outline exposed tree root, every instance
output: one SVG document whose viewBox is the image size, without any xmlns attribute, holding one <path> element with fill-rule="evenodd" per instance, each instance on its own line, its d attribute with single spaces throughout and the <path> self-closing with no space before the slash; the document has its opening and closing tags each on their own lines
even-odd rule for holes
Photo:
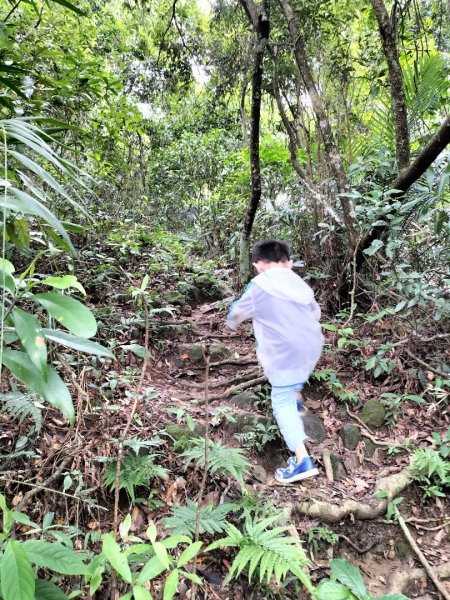
<svg viewBox="0 0 450 600">
<path fill-rule="evenodd" d="M 222 393 L 214 396 L 210 396 L 209 400 L 211 401 L 225 399 L 242 390 L 250 388 L 267 382 L 267 379 L 264 375 L 255 379 L 232 386 L 227 389 Z M 204 399 L 197 399 L 197 405 L 201 405 L 204 404 Z"/>
<path fill-rule="evenodd" d="M 411 475 L 409 469 L 405 468 L 400 472 L 381 479 L 376 483 L 375 490 L 384 490 L 387 494 L 387 498 L 377 501 L 376 504 L 368 504 L 351 500 L 345 500 L 341 506 L 327 502 L 313 499 L 310 501 L 301 502 L 292 506 L 292 510 L 327 523 L 335 523 L 340 521 L 350 515 L 359 520 L 369 520 L 377 518 L 386 511 L 388 502 L 400 494 L 411 483 Z"/>
<path fill-rule="evenodd" d="M 260 370 L 258 369 L 245 373 L 243 373 L 228 380 L 216 381 L 210 384 L 208 388 L 217 388 L 226 386 L 230 386 L 233 384 L 238 384 L 238 383 L 253 379 L 260 374 Z M 204 383 L 191 382 L 189 385 L 192 387 L 198 387 L 203 389 Z"/>
<path fill-rule="evenodd" d="M 426 569 L 418 568 L 416 569 L 409 569 L 396 572 L 392 577 L 388 591 L 390 594 L 407 592 L 409 587 L 419 580 L 427 577 Z M 450 562 L 434 567 L 434 571 L 441 580 L 450 579 Z"/>
</svg>

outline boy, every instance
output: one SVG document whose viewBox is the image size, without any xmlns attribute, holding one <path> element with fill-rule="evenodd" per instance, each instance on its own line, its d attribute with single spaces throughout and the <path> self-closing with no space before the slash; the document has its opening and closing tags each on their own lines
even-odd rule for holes
<svg viewBox="0 0 450 600">
<path fill-rule="evenodd" d="M 311 288 L 291 270 L 293 263 L 289 255 L 289 247 L 285 242 L 277 240 L 262 240 L 255 245 L 252 251 L 252 262 L 258 274 L 249 284 L 241 298 L 231 305 L 227 318 L 227 325 L 234 331 L 245 320 L 252 318 L 258 359 L 272 387 L 271 398 L 274 415 L 286 444 L 295 455 L 288 458 L 287 467 L 276 469 L 275 480 L 284 483 L 291 483 L 317 475 L 318 471 L 304 445 L 306 436 L 299 412 L 301 408 L 301 390 L 320 357 L 323 341 L 319 320 L 321 313 Z"/>
</svg>

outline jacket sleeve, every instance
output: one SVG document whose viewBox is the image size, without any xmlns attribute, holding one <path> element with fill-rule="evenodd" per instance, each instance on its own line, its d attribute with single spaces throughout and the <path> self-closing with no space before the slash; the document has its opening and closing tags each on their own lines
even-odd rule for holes
<svg viewBox="0 0 450 600">
<path fill-rule="evenodd" d="M 321 315 L 321 309 L 319 305 L 316 300 L 313 300 L 309 305 L 311 309 L 313 317 L 316 321 L 320 321 Z"/>
<path fill-rule="evenodd" d="M 240 298 L 231 304 L 227 317 L 227 324 L 230 329 L 236 330 L 242 322 L 253 317 L 255 313 L 254 288 L 254 285 L 251 281 Z"/>
</svg>

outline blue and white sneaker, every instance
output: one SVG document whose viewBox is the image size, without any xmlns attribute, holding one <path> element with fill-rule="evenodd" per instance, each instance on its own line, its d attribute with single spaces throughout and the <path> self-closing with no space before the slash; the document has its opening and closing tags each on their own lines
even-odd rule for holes
<svg viewBox="0 0 450 600">
<path fill-rule="evenodd" d="M 305 458 L 298 465 L 295 461 L 295 457 L 290 456 L 287 462 L 288 466 L 285 468 L 278 468 L 275 472 L 275 479 L 281 483 L 292 483 L 318 475 L 318 470 L 309 456 Z"/>
</svg>

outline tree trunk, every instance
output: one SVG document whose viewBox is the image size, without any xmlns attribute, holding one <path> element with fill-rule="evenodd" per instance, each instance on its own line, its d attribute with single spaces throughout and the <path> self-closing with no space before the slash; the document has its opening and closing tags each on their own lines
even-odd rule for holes
<svg viewBox="0 0 450 600">
<path fill-rule="evenodd" d="M 346 191 L 348 187 L 347 181 L 329 119 L 321 100 L 307 59 L 304 40 L 296 19 L 294 12 L 289 0 L 278 0 L 279 4 L 286 19 L 294 50 L 294 57 L 301 77 L 311 102 L 312 107 L 316 117 L 318 130 L 322 138 L 327 159 L 328 167 L 336 183 L 338 194 Z M 341 196 L 340 198 L 346 230 L 350 243 L 354 243 L 355 237 L 351 203 L 349 197 Z"/>
<path fill-rule="evenodd" d="M 240 250 L 239 267 L 240 283 L 245 284 L 250 278 L 250 238 L 254 220 L 261 196 L 261 181 L 259 148 L 260 136 L 260 121 L 262 86 L 263 64 L 264 53 L 268 42 L 270 29 L 269 12 L 269 0 L 264 0 L 262 13 L 258 15 L 257 38 L 254 56 L 254 65 L 252 79 L 251 129 L 249 146 L 250 152 L 251 182 L 251 194 L 248 208 L 240 238 Z M 240 0 L 248 15 L 251 9 L 247 0 Z"/>
<path fill-rule="evenodd" d="M 394 118 L 396 151 L 397 167 L 399 172 L 408 167 L 410 160 L 410 146 L 406 102 L 404 90 L 402 71 L 399 60 L 396 37 L 396 33 L 392 24 L 385 6 L 382 0 L 371 0 L 375 15 L 377 20 L 384 53 L 387 61 L 391 91 L 392 106 Z"/>
</svg>

